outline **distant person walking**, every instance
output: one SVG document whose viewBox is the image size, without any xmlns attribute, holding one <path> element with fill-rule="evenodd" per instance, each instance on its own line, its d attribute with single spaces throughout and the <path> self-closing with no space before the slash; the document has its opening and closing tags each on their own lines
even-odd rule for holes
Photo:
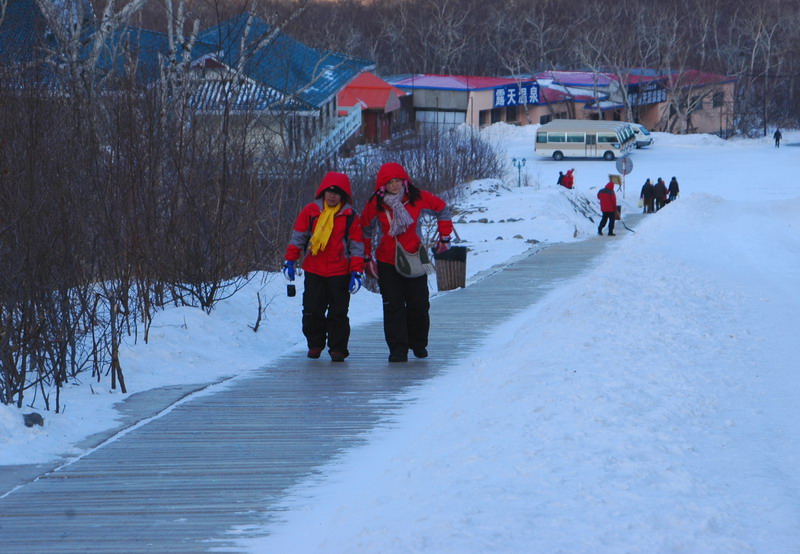
<svg viewBox="0 0 800 554">
<path fill-rule="evenodd" d="M 295 264 L 305 252 L 303 267 L 305 271 L 303 302 L 302 330 L 307 342 L 309 358 L 319 358 L 327 343 L 332 362 L 342 362 L 349 354 L 348 347 L 350 328 L 348 313 L 351 294 L 355 294 L 361 287 L 364 247 L 361 226 L 357 215 L 350 204 L 351 188 L 349 178 L 343 173 L 327 172 L 315 193 L 315 200 L 303 207 L 294 224 L 283 267 L 284 276 L 290 281 L 294 281 L 296 272 Z"/>
<path fill-rule="evenodd" d="M 640 197 L 643 203 L 643 213 L 654 213 L 654 205 L 655 193 L 654 186 L 648 177 L 641 190 Z"/>
<path fill-rule="evenodd" d="M 603 235 L 603 229 L 608 223 L 608 236 L 615 236 L 614 229 L 617 207 L 616 196 L 614 190 L 614 183 L 610 180 L 597 194 L 600 204 L 602 215 L 601 221 L 598 227 L 598 235 Z"/>
<path fill-rule="evenodd" d="M 781 129 L 776 129 L 775 134 L 774 132 L 773 136 L 775 143 L 775 147 L 778 148 L 780 147 L 780 143 L 782 138 L 782 134 L 780 130 Z"/>
<path fill-rule="evenodd" d="M 656 184 L 654 185 L 655 203 L 655 211 L 660 210 L 667 202 L 667 196 L 668 192 L 667 187 L 663 179 L 659 177 Z"/>
<path fill-rule="evenodd" d="M 677 199 L 680 191 L 679 186 L 677 180 L 675 176 L 673 176 L 669 184 L 668 189 L 668 201 L 671 202 Z"/>
<path fill-rule="evenodd" d="M 563 183 L 564 173 L 561 171 L 559 171 L 559 175 L 557 181 L 557 185 L 561 186 Z"/>
<path fill-rule="evenodd" d="M 574 184 L 574 178 L 573 173 L 575 168 L 568 170 L 566 174 L 564 175 L 561 183 L 564 187 L 568 189 L 572 189 Z"/>
</svg>

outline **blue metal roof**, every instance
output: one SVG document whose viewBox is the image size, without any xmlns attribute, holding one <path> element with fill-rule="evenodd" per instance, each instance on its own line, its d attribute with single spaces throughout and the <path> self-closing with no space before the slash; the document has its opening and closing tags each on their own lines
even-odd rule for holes
<svg viewBox="0 0 800 554">
<path fill-rule="evenodd" d="M 48 28 L 44 18 L 34 0 L 10 0 L 0 29 L 0 58 L 7 62 L 23 64 L 42 59 L 44 56 L 43 47 L 54 45 L 54 41 L 48 38 Z"/>
<path fill-rule="evenodd" d="M 242 76 L 249 84 L 237 94 L 237 109 L 265 109 L 272 107 L 296 110 L 320 108 L 359 74 L 374 67 L 372 61 L 316 49 L 301 43 L 260 19 L 245 14 L 202 32 L 190 55 L 193 62 L 209 56 L 236 71 L 243 58 Z M 149 85 L 159 79 L 161 66 L 169 61 L 169 42 L 166 34 L 130 26 L 120 26 L 108 37 L 98 59 L 98 67 L 107 75 L 125 79 L 134 69 L 136 82 Z M 39 61 L 44 58 L 44 47 L 58 48 L 54 38 L 49 31 L 35 0 L 10 0 L 5 20 L 0 28 L 0 56 L 4 62 L 16 65 Z M 205 86 L 194 98 L 199 104 L 210 110 L 222 98 L 232 94 L 223 85 Z M 90 36 L 95 31 L 86 21 L 83 56 L 88 56 L 92 46 Z M 178 52 L 178 61 L 184 61 L 185 52 Z M 137 60 L 133 68 L 127 63 L 130 58 Z M 52 74 L 45 80 L 52 82 Z"/>
<path fill-rule="evenodd" d="M 360 73 L 374 67 L 374 63 L 369 60 L 355 58 L 332 52 L 314 49 L 298 41 L 258 18 L 244 14 L 200 33 L 199 40 L 208 48 L 215 52 L 215 58 L 233 69 L 237 68 L 241 60 L 245 59 L 243 71 L 246 76 L 289 97 L 295 96 L 297 100 L 309 107 L 317 108 L 323 105 Z"/>
<path fill-rule="evenodd" d="M 163 33 L 130 26 L 123 26 L 114 30 L 107 40 L 98 60 L 98 67 L 105 73 L 120 77 L 128 76 L 131 68 L 126 66 L 129 58 L 136 60 L 136 81 L 145 84 L 153 83 L 159 78 L 162 65 L 168 63 L 170 49 L 167 35 Z M 177 51 L 178 61 L 182 61 L 186 55 L 186 51 Z M 89 55 L 90 43 L 83 55 Z M 120 54 L 131 54 L 129 56 Z"/>
</svg>

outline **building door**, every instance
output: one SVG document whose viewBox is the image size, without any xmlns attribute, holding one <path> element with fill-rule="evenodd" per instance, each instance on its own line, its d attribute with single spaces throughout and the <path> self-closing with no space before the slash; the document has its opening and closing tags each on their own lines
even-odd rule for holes
<svg viewBox="0 0 800 554">
<path fill-rule="evenodd" d="M 378 132 L 378 113 L 371 111 L 364 111 L 362 116 L 365 120 L 365 138 L 367 143 L 374 143 L 379 141 Z"/>
<path fill-rule="evenodd" d="M 382 142 L 391 139 L 391 114 L 381 114 L 380 127 L 380 134 L 377 141 Z"/>
</svg>

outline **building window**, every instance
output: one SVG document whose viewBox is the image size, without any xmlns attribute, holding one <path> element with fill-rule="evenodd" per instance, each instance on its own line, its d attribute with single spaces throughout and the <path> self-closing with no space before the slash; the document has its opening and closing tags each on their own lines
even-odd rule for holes
<svg viewBox="0 0 800 554">
<path fill-rule="evenodd" d="M 481 110 L 479 113 L 479 125 L 481 126 L 485 126 L 489 124 L 490 120 L 490 110 Z"/>
<path fill-rule="evenodd" d="M 491 121 L 492 123 L 496 123 L 501 121 L 502 112 L 502 108 L 495 108 L 491 110 Z"/>
<path fill-rule="evenodd" d="M 518 122 L 518 111 L 517 106 L 506 106 L 506 122 Z"/>
<path fill-rule="evenodd" d="M 719 108 L 723 106 L 724 102 L 724 93 L 722 92 L 718 92 L 713 94 L 712 101 L 712 106 L 715 108 Z"/>
<path fill-rule="evenodd" d="M 458 125 L 466 122 L 466 111 L 447 111 L 427 110 L 421 109 L 416 111 L 416 123 L 448 125 Z"/>
</svg>

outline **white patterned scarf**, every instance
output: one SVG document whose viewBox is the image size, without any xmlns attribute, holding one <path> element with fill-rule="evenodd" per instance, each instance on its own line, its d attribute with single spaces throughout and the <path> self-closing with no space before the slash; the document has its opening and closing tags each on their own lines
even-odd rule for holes
<svg viewBox="0 0 800 554">
<path fill-rule="evenodd" d="M 413 223 L 413 219 L 406 209 L 402 201 L 403 192 L 396 194 L 391 194 L 387 193 L 383 195 L 383 200 L 392 210 L 394 217 L 389 217 L 390 225 L 388 232 L 390 236 L 397 236 L 401 234 Z"/>
</svg>

